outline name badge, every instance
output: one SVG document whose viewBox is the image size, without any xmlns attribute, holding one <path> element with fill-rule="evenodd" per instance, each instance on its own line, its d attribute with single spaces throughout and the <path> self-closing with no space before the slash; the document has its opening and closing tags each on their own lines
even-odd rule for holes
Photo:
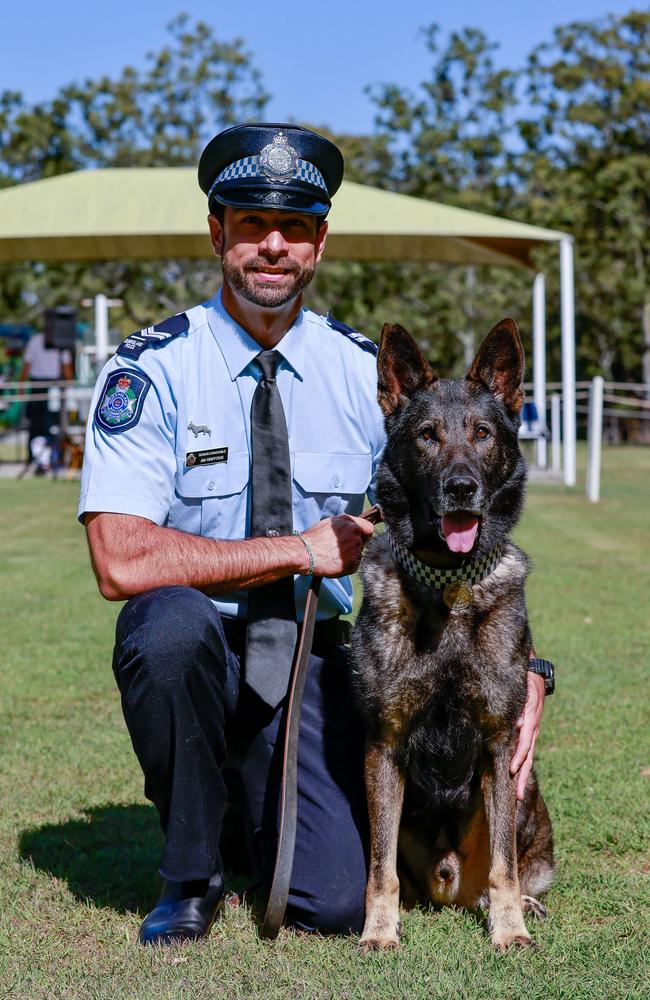
<svg viewBox="0 0 650 1000">
<path fill-rule="evenodd" d="M 217 448 L 190 452 L 186 454 L 185 463 L 187 467 L 216 464 L 228 461 L 228 447 Z"/>
</svg>

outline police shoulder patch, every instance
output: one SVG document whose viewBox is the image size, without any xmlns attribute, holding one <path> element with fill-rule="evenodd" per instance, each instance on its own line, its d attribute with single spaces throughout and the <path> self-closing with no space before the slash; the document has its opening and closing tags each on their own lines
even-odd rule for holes
<svg viewBox="0 0 650 1000">
<path fill-rule="evenodd" d="M 143 351 L 149 348 L 158 346 L 171 340 L 188 330 L 190 325 L 190 321 L 186 313 L 179 313 L 151 327 L 145 328 L 128 336 L 120 345 L 116 354 L 137 359 Z"/>
<path fill-rule="evenodd" d="M 95 410 L 94 419 L 96 425 L 110 433 L 122 432 L 135 426 L 140 418 L 145 398 L 152 383 L 146 375 L 127 369 L 119 369 L 108 376 Z"/>
<path fill-rule="evenodd" d="M 376 356 L 378 353 L 378 347 L 374 342 L 367 338 L 357 331 L 334 318 L 331 312 L 325 317 L 328 325 L 342 334 L 355 343 L 362 349 Z"/>
</svg>

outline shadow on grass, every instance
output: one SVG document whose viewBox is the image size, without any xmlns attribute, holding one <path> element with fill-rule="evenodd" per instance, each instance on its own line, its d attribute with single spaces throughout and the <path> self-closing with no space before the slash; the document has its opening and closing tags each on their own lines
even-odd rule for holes
<svg viewBox="0 0 650 1000">
<path fill-rule="evenodd" d="M 98 907 L 110 907 L 119 912 L 131 912 L 143 915 L 149 910 L 157 898 L 160 882 L 157 870 L 162 850 L 162 837 L 155 808 L 143 805 L 109 805 L 84 810 L 85 818 L 25 831 L 20 837 L 19 848 L 21 858 L 33 863 L 36 868 L 65 881 L 75 896 Z"/>
</svg>

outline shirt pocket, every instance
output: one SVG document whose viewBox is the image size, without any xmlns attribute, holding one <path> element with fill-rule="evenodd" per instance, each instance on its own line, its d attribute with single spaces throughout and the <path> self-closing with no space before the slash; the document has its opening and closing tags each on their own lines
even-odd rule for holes
<svg viewBox="0 0 650 1000">
<path fill-rule="evenodd" d="M 171 512 L 184 523 L 173 523 L 170 515 L 169 525 L 207 537 L 217 537 L 229 539 L 242 539 L 245 535 L 247 488 L 249 477 L 249 456 L 247 452 L 229 454 L 228 461 L 185 469 L 177 476 L 176 490 L 181 510 Z M 191 522 L 191 526 L 186 526 L 186 522 Z"/>
<path fill-rule="evenodd" d="M 294 488 L 298 494 L 295 509 L 301 513 L 301 530 L 321 519 L 344 513 L 359 514 L 362 509 L 364 496 L 372 476 L 372 458 L 370 453 L 354 454 L 295 452 L 294 457 Z"/>
</svg>

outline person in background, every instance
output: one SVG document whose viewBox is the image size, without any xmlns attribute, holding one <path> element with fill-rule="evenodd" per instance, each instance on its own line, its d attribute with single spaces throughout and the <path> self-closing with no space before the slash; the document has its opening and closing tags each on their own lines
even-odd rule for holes
<svg viewBox="0 0 650 1000">
<path fill-rule="evenodd" d="M 19 378 L 19 382 L 55 383 L 60 380 L 72 380 L 74 376 L 71 351 L 46 347 L 44 332 L 39 332 L 32 335 L 27 343 L 23 356 L 23 363 Z M 28 465 L 35 461 L 37 474 L 45 474 L 49 465 L 48 456 L 50 451 L 48 444 L 50 433 L 51 418 L 46 398 L 27 399 L 26 414 L 28 422 Z M 46 396 L 47 386 L 34 389 L 34 393 L 39 396 Z"/>
</svg>

